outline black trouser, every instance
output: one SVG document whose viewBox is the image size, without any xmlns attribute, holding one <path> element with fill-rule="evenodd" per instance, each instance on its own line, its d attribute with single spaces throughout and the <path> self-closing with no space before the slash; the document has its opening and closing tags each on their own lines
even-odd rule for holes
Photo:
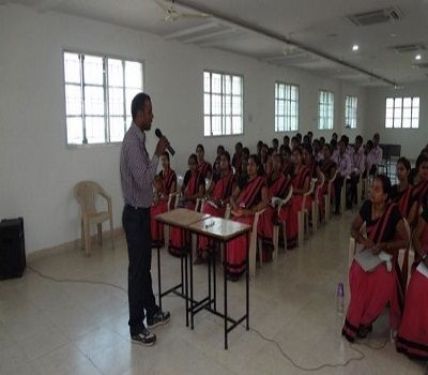
<svg viewBox="0 0 428 375">
<path fill-rule="evenodd" d="M 347 196 L 347 204 L 350 209 L 354 203 L 355 204 L 359 201 L 357 200 L 358 190 L 358 184 L 360 180 L 360 175 L 358 174 L 352 173 L 351 175 L 350 182 L 350 186 L 349 193 Z"/>
<path fill-rule="evenodd" d="M 341 193 L 341 192 L 344 182 L 344 177 L 338 175 L 335 180 L 334 184 L 335 188 L 335 211 L 337 215 L 340 211 Z M 345 188 L 346 190 L 346 185 Z"/>
<path fill-rule="evenodd" d="M 145 316 L 144 309 L 146 312 L 147 316 L 151 316 L 156 312 L 157 308 L 152 288 L 151 267 L 151 255 L 152 251 L 151 246 L 150 208 L 140 208 L 136 209 L 130 206 L 126 205 L 123 211 L 122 222 L 126 237 L 127 242 L 129 262 L 128 273 L 128 289 L 129 311 L 130 316 L 129 321 L 130 331 L 131 335 L 135 335 L 141 332 L 144 326 L 143 322 Z"/>
</svg>

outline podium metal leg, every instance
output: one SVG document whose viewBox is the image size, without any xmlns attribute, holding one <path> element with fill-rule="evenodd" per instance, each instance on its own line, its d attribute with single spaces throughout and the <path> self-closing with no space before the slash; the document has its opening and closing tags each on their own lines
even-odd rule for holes
<svg viewBox="0 0 428 375">
<path fill-rule="evenodd" d="M 246 268 L 246 329 L 248 332 L 249 328 L 249 281 L 250 277 L 249 272 L 250 274 L 249 267 L 249 246 L 250 236 L 248 232 L 247 234 L 247 249 Z"/>
<path fill-rule="evenodd" d="M 227 321 L 228 316 L 227 289 L 227 258 L 226 247 L 224 243 L 222 243 L 223 259 L 224 286 L 224 332 L 225 346 L 225 350 L 229 349 L 228 348 L 228 319 Z"/>
<path fill-rule="evenodd" d="M 157 250 L 157 258 L 158 276 L 158 295 L 159 307 L 162 312 L 162 298 L 161 279 L 161 261 L 160 252 L 160 248 L 158 245 Z"/>
</svg>

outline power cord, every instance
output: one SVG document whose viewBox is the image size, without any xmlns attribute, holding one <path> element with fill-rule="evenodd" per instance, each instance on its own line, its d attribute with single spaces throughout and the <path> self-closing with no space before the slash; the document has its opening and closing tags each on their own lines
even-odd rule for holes
<svg viewBox="0 0 428 375">
<path fill-rule="evenodd" d="M 44 279 L 58 283 L 84 284 L 95 285 L 103 286 L 107 286 L 120 290 L 125 293 L 127 293 L 127 290 L 121 286 L 111 283 L 102 281 L 98 281 L 83 279 L 61 279 L 50 276 L 49 276 L 34 268 L 30 266 L 27 266 L 28 270 L 29 269 L 40 277 Z"/>
<path fill-rule="evenodd" d="M 314 367 L 305 367 L 300 365 L 289 355 L 286 352 L 278 341 L 267 337 L 262 333 L 256 329 L 250 327 L 250 331 L 256 334 L 260 339 L 273 345 L 277 348 L 283 358 L 289 362 L 295 368 L 305 372 L 317 372 L 326 368 L 336 368 L 347 367 L 350 363 L 364 360 L 366 357 L 364 353 L 355 347 L 355 345 L 359 345 L 364 346 L 372 350 L 383 350 L 387 345 L 389 340 L 387 340 L 381 345 L 376 347 L 365 343 L 350 345 L 350 348 L 360 356 L 350 358 L 342 363 L 327 363 Z M 40 277 L 47 280 L 58 283 L 85 284 L 103 286 L 108 286 L 119 290 L 125 293 L 128 293 L 126 289 L 119 285 L 107 282 L 84 279 L 67 279 L 69 278 L 61 279 L 47 275 L 36 269 L 30 266 L 27 266 L 29 269 Z M 241 324 L 241 326 L 245 328 L 245 325 Z"/>
</svg>

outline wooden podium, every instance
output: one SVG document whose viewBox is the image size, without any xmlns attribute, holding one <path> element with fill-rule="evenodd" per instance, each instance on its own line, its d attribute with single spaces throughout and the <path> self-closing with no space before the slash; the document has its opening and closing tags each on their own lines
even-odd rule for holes
<svg viewBox="0 0 428 375">
<path fill-rule="evenodd" d="M 224 319 L 224 337 L 225 349 L 228 349 L 228 334 L 241 323 L 246 321 L 246 329 L 249 330 L 249 241 L 251 226 L 185 209 L 178 209 L 157 216 L 156 220 L 164 224 L 182 229 L 189 242 L 183 251 L 184 268 L 182 264 L 182 283 L 164 292 L 161 291 L 161 278 L 160 251 L 158 247 L 158 267 L 159 301 L 161 307 L 161 297 L 172 292 L 177 293 L 178 288 L 182 289 L 181 295 L 186 301 L 186 325 L 189 326 L 189 315 L 191 328 L 194 329 L 194 316 L 202 310 L 206 310 Z M 227 255 L 227 246 L 228 242 L 242 235 L 247 236 L 247 251 L 245 275 L 246 279 L 246 299 L 245 314 L 238 319 L 234 319 L 228 315 L 228 304 Z M 194 300 L 193 289 L 193 259 L 191 242 L 192 234 L 202 235 L 211 239 L 216 245 L 209 255 L 208 268 L 208 296 L 199 301 Z M 224 312 L 217 311 L 216 274 L 216 249 L 223 251 L 223 262 Z"/>
</svg>

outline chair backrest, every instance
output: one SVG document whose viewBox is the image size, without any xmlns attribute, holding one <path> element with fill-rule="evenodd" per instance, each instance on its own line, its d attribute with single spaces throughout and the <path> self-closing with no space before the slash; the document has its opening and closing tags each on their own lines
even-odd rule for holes
<svg viewBox="0 0 428 375">
<path fill-rule="evenodd" d="M 319 177 L 317 187 L 316 185 L 315 198 L 316 202 L 319 203 L 320 193 L 326 181 L 326 179 L 325 175 L 321 172 Z"/>
<path fill-rule="evenodd" d="M 97 183 L 93 181 L 81 181 L 74 186 L 73 191 L 75 199 L 77 200 L 80 206 L 82 212 L 95 212 L 96 210 L 95 202 L 97 194 L 105 194 L 103 188 Z"/>
<path fill-rule="evenodd" d="M 348 258 L 348 270 L 351 266 L 356 252 L 356 247 L 357 245 L 356 241 L 352 236 L 350 239 L 349 251 Z M 364 222 L 361 227 L 360 229 L 360 233 L 365 236 L 366 234 L 366 222 Z"/>
<path fill-rule="evenodd" d="M 231 206 L 232 205 L 228 204 L 226 206 L 225 214 L 224 218 L 226 219 L 230 219 L 231 213 Z"/>
<path fill-rule="evenodd" d="M 281 202 L 278 206 L 278 214 L 283 206 L 287 204 L 291 199 L 293 195 L 293 187 L 294 186 L 290 185 L 290 188 L 286 197 Z"/>
<path fill-rule="evenodd" d="M 412 232 L 409 224 L 406 218 L 403 218 L 403 220 L 406 232 L 408 236 L 409 240 L 409 248 L 412 242 Z"/>
<path fill-rule="evenodd" d="M 177 192 L 181 192 L 184 179 L 184 177 L 180 174 L 178 175 L 177 176 Z"/>
</svg>

